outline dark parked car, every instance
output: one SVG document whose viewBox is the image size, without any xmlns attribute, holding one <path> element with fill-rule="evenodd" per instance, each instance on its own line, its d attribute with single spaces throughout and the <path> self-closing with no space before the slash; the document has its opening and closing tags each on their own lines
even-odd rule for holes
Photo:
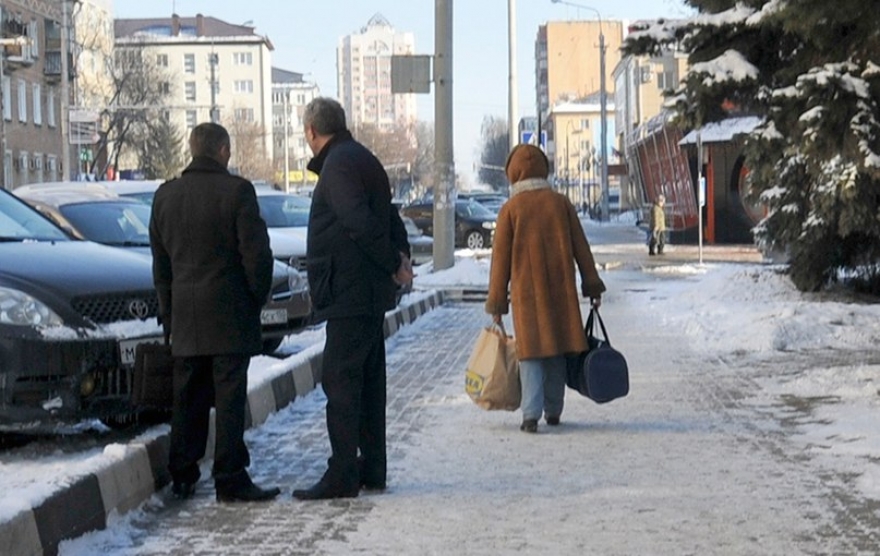
<svg viewBox="0 0 880 556">
<path fill-rule="evenodd" d="M 98 418 L 110 422 L 133 414 L 129 403 L 134 347 L 138 342 L 160 340 L 161 332 L 156 321 L 158 302 L 152 281 L 150 260 L 141 254 L 75 239 L 27 204 L 7 191 L 0 189 L 0 430 L 26 432 L 48 428 L 59 422 Z"/>
<path fill-rule="evenodd" d="M 39 184 L 16 188 L 14 193 L 32 205 L 75 237 L 115 247 L 123 247 L 151 257 L 148 228 L 152 206 L 131 198 L 119 196 L 98 184 L 73 182 L 69 184 Z M 310 303 L 306 276 L 284 263 L 276 261 L 273 271 L 273 284 L 270 296 L 262 311 L 264 353 L 272 353 L 278 348 L 286 335 L 300 331 L 306 324 L 310 311 Z"/>
<path fill-rule="evenodd" d="M 496 224 L 497 214 L 474 201 L 460 199 L 455 202 L 455 247 L 466 247 L 472 249 L 487 248 L 491 246 Z M 401 210 L 402 214 L 412 219 L 415 223 L 425 234 L 433 237 L 433 200 L 409 205 Z"/>
</svg>

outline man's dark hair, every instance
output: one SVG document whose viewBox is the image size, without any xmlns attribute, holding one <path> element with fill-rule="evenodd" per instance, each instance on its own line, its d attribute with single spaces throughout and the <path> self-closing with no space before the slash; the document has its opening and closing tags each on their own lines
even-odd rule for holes
<svg viewBox="0 0 880 556">
<path fill-rule="evenodd" d="M 222 147 L 230 145 L 230 137 L 227 130 L 222 126 L 218 124 L 210 122 L 205 122 L 194 127 L 190 135 L 190 150 L 193 157 L 205 157 L 216 158 L 219 154 Z"/>
<path fill-rule="evenodd" d="M 312 126 L 318 135 L 329 136 L 346 129 L 345 111 L 339 102 L 333 99 L 326 97 L 315 97 L 306 107 L 303 114 L 303 123 L 307 126 Z"/>
</svg>

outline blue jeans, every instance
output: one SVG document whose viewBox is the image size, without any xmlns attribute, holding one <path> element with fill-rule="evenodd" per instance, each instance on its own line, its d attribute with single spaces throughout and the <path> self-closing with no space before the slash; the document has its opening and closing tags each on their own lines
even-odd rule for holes
<svg viewBox="0 0 880 556">
<path fill-rule="evenodd" d="M 562 413 L 564 402 L 566 365 L 565 357 L 561 355 L 547 358 L 529 359 L 520 360 L 520 373 L 522 392 L 522 398 L 521 407 L 524 420 L 529 419 L 539 420 L 542 414 L 551 417 L 559 417 Z"/>
</svg>

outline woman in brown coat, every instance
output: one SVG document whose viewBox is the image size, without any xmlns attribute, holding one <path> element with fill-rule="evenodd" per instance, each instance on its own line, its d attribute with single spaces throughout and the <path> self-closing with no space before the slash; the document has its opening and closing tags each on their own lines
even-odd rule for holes
<svg viewBox="0 0 880 556">
<path fill-rule="evenodd" d="M 565 355 L 587 350 L 576 286 L 575 262 L 580 273 L 582 294 L 598 307 L 605 287 L 596 270 L 592 254 L 574 207 L 566 197 L 552 190 L 547 180 L 549 164 L 545 154 L 536 146 L 519 144 L 510 152 L 505 169 L 511 188 L 511 196 L 499 212 L 494 240 L 486 311 L 498 323 L 509 310 L 508 289 L 509 285 L 522 387 L 523 432 L 535 432 L 542 412 L 548 425 L 558 425 L 563 407 L 566 369 Z"/>
</svg>

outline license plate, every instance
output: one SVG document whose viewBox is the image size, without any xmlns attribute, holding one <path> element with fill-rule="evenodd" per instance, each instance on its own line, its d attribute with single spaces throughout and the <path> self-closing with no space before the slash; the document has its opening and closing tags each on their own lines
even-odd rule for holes
<svg viewBox="0 0 880 556">
<path fill-rule="evenodd" d="M 123 365 L 128 365 L 133 366 L 135 362 L 135 350 L 137 345 L 144 343 L 160 343 L 164 341 L 161 337 L 153 337 L 149 338 L 141 338 L 126 340 L 121 340 L 119 343 L 120 360 Z"/>
<path fill-rule="evenodd" d="M 261 322 L 263 325 L 280 324 L 286 324 L 288 321 L 288 316 L 287 309 L 282 308 L 280 309 L 265 309 L 261 311 Z"/>
</svg>

